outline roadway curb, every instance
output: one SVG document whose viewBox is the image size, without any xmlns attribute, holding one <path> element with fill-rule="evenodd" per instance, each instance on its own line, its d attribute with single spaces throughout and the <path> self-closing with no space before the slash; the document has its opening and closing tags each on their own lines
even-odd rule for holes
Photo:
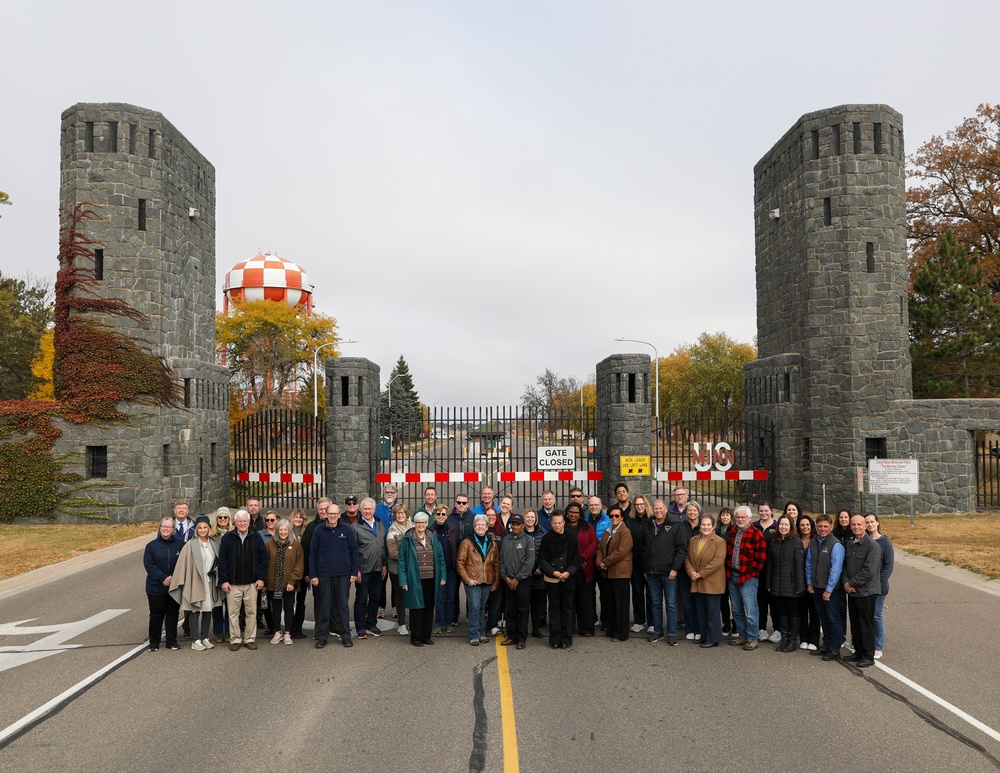
<svg viewBox="0 0 1000 773">
<path fill-rule="evenodd" d="M 140 551 L 155 537 L 155 533 L 147 534 L 56 563 L 30 571 L 20 575 L 0 581 L 0 600 L 12 597 L 20 593 L 64 578 L 94 567 Z"/>
<path fill-rule="evenodd" d="M 929 558 L 913 554 L 895 547 L 895 562 L 916 569 L 955 583 L 996 596 L 1000 596 L 1000 580 L 990 579 L 966 569 L 952 565 L 944 564 Z"/>
</svg>

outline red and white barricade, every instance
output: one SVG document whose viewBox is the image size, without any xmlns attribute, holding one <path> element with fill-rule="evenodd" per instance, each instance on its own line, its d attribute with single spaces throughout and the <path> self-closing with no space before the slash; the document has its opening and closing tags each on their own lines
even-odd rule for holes
<svg viewBox="0 0 1000 773">
<path fill-rule="evenodd" d="M 664 481 L 757 481 L 768 480 L 768 470 L 729 470 L 725 471 L 711 470 L 709 471 L 658 471 L 655 476 L 657 480 Z"/>
<path fill-rule="evenodd" d="M 289 473 L 267 472 L 238 472 L 236 478 L 242 482 L 283 483 L 303 483 L 308 484 L 319 483 L 323 480 L 321 475 L 308 473 Z"/>
<path fill-rule="evenodd" d="M 555 481 L 602 481 L 603 475 L 601 471 L 557 470 L 559 471 L 506 471 L 497 473 L 497 483 Z"/>
<path fill-rule="evenodd" d="M 398 484 L 403 483 L 447 483 L 480 482 L 483 478 L 482 473 L 478 472 L 395 472 L 391 473 L 376 473 L 376 482 L 381 484 L 392 483 Z"/>
</svg>

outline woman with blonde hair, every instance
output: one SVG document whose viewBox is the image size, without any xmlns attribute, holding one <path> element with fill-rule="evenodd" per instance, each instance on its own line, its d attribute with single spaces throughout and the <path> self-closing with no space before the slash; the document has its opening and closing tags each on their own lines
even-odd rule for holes
<svg viewBox="0 0 1000 773">
<path fill-rule="evenodd" d="M 387 532 L 388 570 L 391 586 L 391 598 L 398 622 L 398 635 L 410 635 L 406 623 L 406 609 L 404 595 L 400 587 L 398 568 L 399 545 L 404 536 L 412 527 L 409 510 L 406 504 L 400 503 L 393 508 L 393 521 Z"/>
<path fill-rule="evenodd" d="M 180 612 L 191 612 L 192 650 L 201 651 L 215 647 L 208 637 L 214 609 L 222 605 L 222 595 L 218 582 L 218 562 L 219 544 L 210 538 L 211 522 L 209 517 L 203 515 L 196 518 L 194 531 L 195 535 L 181 550 L 172 577 L 169 589 L 170 596 L 180 605 Z"/>
</svg>

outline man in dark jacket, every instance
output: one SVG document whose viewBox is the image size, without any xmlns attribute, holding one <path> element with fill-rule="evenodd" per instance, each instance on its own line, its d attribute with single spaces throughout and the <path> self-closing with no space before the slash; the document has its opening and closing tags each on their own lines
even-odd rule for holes
<svg viewBox="0 0 1000 773">
<path fill-rule="evenodd" d="M 881 588 L 880 572 L 881 566 L 881 548 L 867 533 L 864 516 L 859 514 L 852 516 L 850 524 L 852 537 L 845 542 L 844 568 L 842 578 L 844 590 L 847 596 L 854 654 L 843 659 L 849 662 L 855 662 L 859 668 L 874 666 L 874 622 L 875 604 Z"/>
<path fill-rule="evenodd" d="M 180 650 L 177 640 L 177 627 L 179 611 L 179 604 L 169 594 L 168 590 L 171 583 L 173 571 L 183 544 L 175 536 L 173 519 L 168 517 L 161 520 L 157 537 L 145 546 L 143 560 L 146 576 L 145 588 L 149 607 L 149 638 L 148 651 L 153 652 L 158 650 L 164 623 L 166 624 L 166 645 L 170 650 Z"/>
<path fill-rule="evenodd" d="M 663 605 L 665 600 L 667 612 L 667 643 L 671 646 L 677 646 L 677 603 L 676 580 L 678 572 L 682 570 L 688 546 L 679 537 L 679 529 L 667 521 L 668 508 L 663 499 L 657 499 L 652 506 L 653 518 L 644 522 L 640 531 L 642 564 L 650 598 L 653 631 L 648 637 L 649 642 L 656 642 L 664 637 L 663 616 Z"/>
<path fill-rule="evenodd" d="M 222 591 L 227 594 L 230 622 L 230 650 L 235 651 L 240 649 L 241 641 L 250 650 L 258 649 L 255 642 L 257 627 L 257 592 L 264 588 L 268 569 L 267 551 L 263 539 L 250 527 L 250 514 L 245 510 L 238 510 L 234 518 L 235 530 L 226 533 L 221 540 L 219 554 L 219 580 Z M 245 606 L 245 630 L 241 637 L 240 618 L 240 605 Z"/>
<path fill-rule="evenodd" d="M 353 525 L 358 544 L 359 564 L 354 609 L 356 634 L 359 639 L 367 639 L 369 634 L 378 638 L 382 634 L 377 624 L 379 599 L 382 581 L 387 573 L 387 560 L 386 533 L 382 523 L 375 518 L 376 502 L 371 498 L 364 498 L 360 506 L 361 516 Z"/>
<path fill-rule="evenodd" d="M 310 554 L 310 543 L 316 528 L 325 522 L 327 509 L 331 502 L 330 498 L 322 497 L 316 501 L 316 516 L 306 527 L 301 538 L 304 561 L 304 573 L 303 582 L 306 587 L 311 587 L 311 580 L 309 560 Z M 296 610 L 295 620 L 297 633 L 301 631 L 304 620 L 304 605 Z M 313 595 L 314 603 L 314 621 L 318 619 L 319 614 L 318 607 L 318 596 L 314 591 Z M 293 638 L 303 638 L 303 636 L 298 636 L 293 632 Z"/>
<path fill-rule="evenodd" d="M 506 638 L 500 643 L 504 646 L 515 644 L 517 649 L 524 649 L 529 631 L 529 621 L 531 578 L 535 565 L 535 543 L 533 538 L 524 533 L 524 521 L 520 514 L 515 513 L 510 516 L 508 524 L 510 532 L 503 537 L 500 544 L 501 579 L 505 587 L 506 609 Z"/>
<path fill-rule="evenodd" d="M 352 525 L 340 522 L 341 513 L 338 505 L 332 503 L 328 506 L 326 523 L 316 528 L 311 538 L 309 564 L 312 575 L 311 582 L 318 597 L 317 635 L 316 648 L 325 648 L 330 631 L 332 615 L 333 625 L 340 636 L 344 647 L 353 647 L 349 625 L 348 602 L 351 581 L 355 579 L 359 571 L 359 558 L 357 538 Z"/>
</svg>

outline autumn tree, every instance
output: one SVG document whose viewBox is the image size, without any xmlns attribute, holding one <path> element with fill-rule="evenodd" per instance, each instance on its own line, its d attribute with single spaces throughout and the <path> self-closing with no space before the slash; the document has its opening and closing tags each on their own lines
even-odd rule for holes
<svg viewBox="0 0 1000 773">
<path fill-rule="evenodd" d="M 54 400 L 53 374 L 54 356 L 54 328 L 49 327 L 42 336 L 39 343 L 39 350 L 32 364 L 32 371 L 36 381 L 36 385 L 29 396 L 30 400 Z"/>
<path fill-rule="evenodd" d="M 544 373 L 536 377 L 534 384 L 526 384 L 521 397 L 521 406 L 529 410 L 553 412 L 557 410 L 567 410 L 579 405 L 581 382 L 573 376 L 562 377 L 557 373 L 547 368 Z"/>
<path fill-rule="evenodd" d="M 680 346 L 660 361 L 660 414 L 679 411 L 702 409 L 727 413 L 734 418 L 742 413 L 744 402 L 743 366 L 758 358 L 754 345 L 735 341 L 724 333 L 706 333 L 701 333 L 696 344 Z"/>
<path fill-rule="evenodd" d="M 974 117 L 969 117 L 943 137 L 934 136 L 909 158 L 909 178 L 911 185 L 907 193 L 907 222 L 911 287 L 920 268 L 938 255 L 938 246 L 947 230 L 952 230 L 956 242 L 970 252 L 975 252 L 994 298 L 1000 297 L 1000 105 L 980 104 Z"/>
<path fill-rule="evenodd" d="M 0 190 L 0 205 L 7 205 L 11 204 L 8 194 Z"/>
<path fill-rule="evenodd" d="M 909 317 L 914 396 L 920 398 L 978 397 L 996 397 L 1000 388 L 1000 304 L 993 299 L 978 254 L 969 254 L 948 229 L 941 240 L 936 254 L 917 271 L 913 280 L 913 291 L 909 300 Z"/>
<path fill-rule="evenodd" d="M 284 406 L 286 391 L 311 392 L 313 353 L 319 346 L 337 342 L 336 321 L 332 318 L 281 302 L 260 300 L 256 301 L 238 301 L 231 304 L 229 314 L 218 313 L 216 321 L 217 342 L 225 351 L 233 385 L 241 396 L 244 406 L 258 408 Z M 322 354 L 335 357 L 335 350 L 330 346 Z"/>
<path fill-rule="evenodd" d="M 39 380 L 33 372 L 32 365 L 39 351 L 40 342 L 52 320 L 51 288 L 40 279 L 30 276 L 22 278 L 9 277 L 0 273 L 0 400 L 25 399 L 35 390 Z"/>
<path fill-rule="evenodd" d="M 423 436 L 423 412 L 408 364 L 401 354 L 390 374 L 387 389 L 381 392 L 380 397 L 379 429 L 381 436 L 412 439 Z"/>
</svg>

